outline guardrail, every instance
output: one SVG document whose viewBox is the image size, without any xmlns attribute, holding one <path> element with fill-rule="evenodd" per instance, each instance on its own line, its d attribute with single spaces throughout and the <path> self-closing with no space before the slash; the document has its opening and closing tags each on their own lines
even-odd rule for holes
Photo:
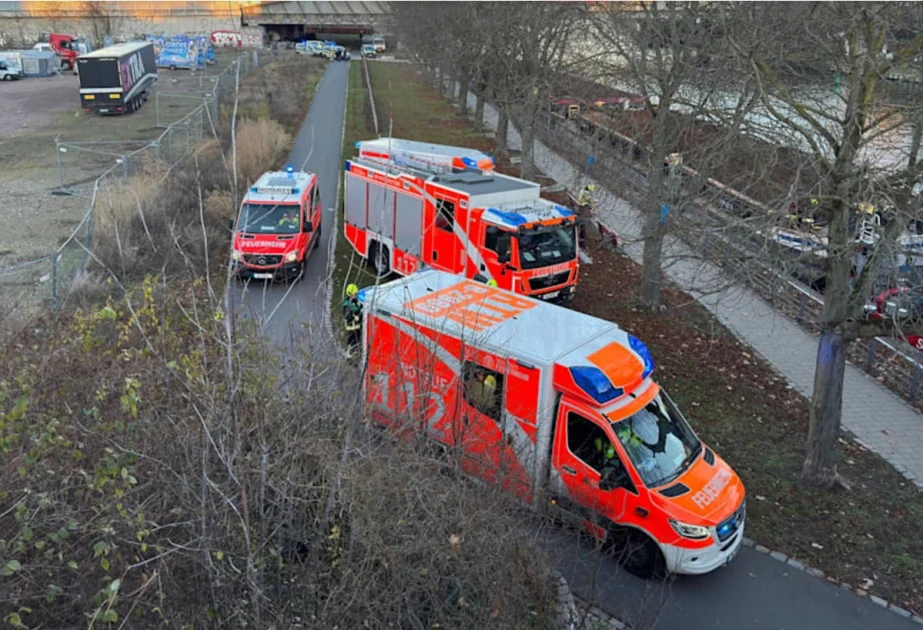
<svg viewBox="0 0 923 630">
<path fill-rule="evenodd" d="M 154 159 L 167 164 L 168 171 L 180 164 L 219 121 L 218 102 L 221 96 L 234 86 L 238 65 L 242 76 L 258 63 L 258 54 L 254 51 L 239 57 L 221 73 L 213 76 L 214 84 L 211 92 L 200 98 L 201 104 L 178 120 L 166 126 L 162 134 L 139 148 L 120 153 L 87 147 L 85 143 L 68 143 L 56 141 L 56 151 L 60 162 L 62 153 L 83 156 L 91 154 L 102 155 L 110 166 L 97 176 L 67 183 L 61 174 L 60 188 L 55 193 L 89 197 L 88 209 L 77 226 L 63 243 L 48 255 L 0 269 L 0 293 L 6 301 L 15 304 L 21 301 L 36 302 L 56 310 L 74 279 L 86 268 L 93 245 L 94 211 L 100 191 L 128 180 L 141 169 L 146 160 Z"/>
<path fill-rule="evenodd" d="M 772 268 L 746 249 L 745 242 L 736 242 L 720 233 L 729 229 L 725 224 L 716 230 L 677 230 L 677 235 L 690 246 L 721 266 L 731 277 L 747 286 L 781 313 L 812 333 L 818 333 L 823 310 L 823 297 L 817 292 Z M 915 357 L 918 352 L 901 339 L 877 337 L 858 340 L 849 347 L 849 360 L 919 410 L 923 411 L 923 361 Z M 647 175 L 633 163 L 643 157 L 643 149 L 629 138 L 617 132 L 605 129 L 612 137 L 614 150 L 594 162 L 594 166 L 622 197 L 638 208 L 643 201 Z M 550 114 L 547 123 L 539 123 L 537 130 L 538 136 L 544 143 L 578 167 L 587 164 L 588 151 L 593 150 L 582 130 L 575 130 L 562 115 Z M 750 203 L 754 210 L 766 211 L 766 206 L 724 185 L 709 179 L 704 184 L 708 189 L 707 200 L 699 198 L 695 209 L 672 215 L 670 220 L 696 222 L 696 212 L 707 213 L 710 221 L 721 221 L 725 215 L 713 205 L 723 203 L 735 209 Z M 749 233 L 751 239 L 759 237 Z"/>
</svg>

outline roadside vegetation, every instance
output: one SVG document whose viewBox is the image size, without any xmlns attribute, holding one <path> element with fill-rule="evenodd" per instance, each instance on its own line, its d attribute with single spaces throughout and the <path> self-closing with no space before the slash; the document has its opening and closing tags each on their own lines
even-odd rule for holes
<svg viewBox="0 0 923 630">
<path fill-rule="evenodd" d="M 257 75 L 242 82 L 233 144 L 228 124 L 170 173 L 155 163 L 121 189 L 102 197 L 90 272 L 80 275 L 60 312 L 32 318 L 28 327 L 11 328 L 0 322 L 0 547 L 0 624 L 19 629 L 55 627 L 132 628 L 176 627 L 431 628 L 505 628 L 550 630 L 556 626 L 557 594 L 548 559 L 512 498 L 461 478 L 426 444 L 396 442 L 366 426 L 357 373 L 323 334 L 301 331 L 293 344 L 301 351 L 284 364 L 255 324 L 228 312 L 224 292 L 228 239 L 226 220 L 236 208 L 236 194 L 264 169 L 281 166 L 294 130 L 306 111 L 323 64 L 290 55 L 262 67 L 262 72 L 278 68 L 272 83 Z M 296 76 L 300 79 L 284 107 L 265 109 L 260 96 Z M 233 101 L 222 107 L 222 118 L 233 115 Z"/>
<path fill-rule="evenodd" d="M 573 308 L 617 323 L 646 342 L 652 350 L 659 378 L 689 418 L 697 432 L 740 474 L 749 494 L 747 534 L 759 544 L 784 553 L 841 580 L 919 613 L 923 610 L 923 568 L 918 550 L 923 543 L 923 499 L 918 489 L 902 477 L 888 463 L 844 434 L 839 439 L 846 471 L 854 486 L 850 492 L 810 488 L 798 482 L 808 427 L 808 403 L 773 367 L 740 341 L 692 297 L 672 286 L 664 286 L 663 297 L 667 312 L 653 312 L 638 305 L 636 288 L 641 280 L 641 266 L 594 240 L 587 249 L 594 263 L 581 265 L 581 278 Z M 370 66 L 380 122 L 391 119 L 393 137 L 472 147 L 492 154 L 497 146 L 436 92 L 416 65 L 371 62 Z M 499 171 L 516 174 L 507 157 L 498 160 Z"/>
</svg>

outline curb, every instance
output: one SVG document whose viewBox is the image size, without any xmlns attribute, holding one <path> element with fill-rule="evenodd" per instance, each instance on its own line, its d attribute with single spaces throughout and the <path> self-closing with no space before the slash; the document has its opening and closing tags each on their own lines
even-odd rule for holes
<svg viewBox="0 0 923 630">
<path fill-rule="evenodd" d="M 767 555 L 792 568 L 803 571 L 816 578 L 823 580 L 857 596 L 867 598 L 874 603 L 904 618 L 923 626 L 923 616 L 917 615 L 884 599 L 872 594 L 865 590 L 851 585 L 829 575 L 818 569 L 809 567 L 795 559 L 781 552 L 771 550 L 757 543 L 751 539 L 744 537 L 742 542 L 743 546 L 751 548 L 759 553 Z"/>
</svg>

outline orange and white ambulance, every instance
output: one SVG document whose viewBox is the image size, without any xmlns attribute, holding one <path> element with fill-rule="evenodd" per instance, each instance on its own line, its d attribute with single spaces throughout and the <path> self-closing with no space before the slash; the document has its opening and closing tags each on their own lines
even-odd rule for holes
<svg viewBox="0 0 923 630">
<path fill-rule="evenodd" d="M 540 184 L 494 172 L 494 160 L 484 153 L 470 149 L 390 138 L 357 142 L 358 157 L 345 161 L 345 236 L 358 254 L 369 260 L 380 278 L 391 272 L 407 276 L 427 266 L 487 282 L 494 278 L 500 287 L 549 301 L 572 302 L 578 279 L 578 242 L 575 228 L 576 216 L 571 210 L 542 198 Z"/>
<path fill-rule="evenodd" d="M 264 173 L 247 192 L 242 202 L 235 229 L 232 221 L 231 227 L 234 231 L 231 256 L 235 277 L 268 280 L 285 280 L 302 275 L 309 256 L 320 242 L 322 214 L 321 200 L 317 174 L 299 171 L 288 165 L 285 171 Z"/>
<path fill-rule="evenodd" d="M 535 509 L 565 518 L 623 553 L 626 569 L 645 577 L 656 573 L 703 574 L 728 564 L 742 546 L 745 517 L 745 491 L 740 479 L 726 462 L 701 441 L 663 388 L 653 380 L 654 362 L 645 344 L 610 322 L 437 270 L 427 270 L 359 292 L 364 307 L 363 359 L 367 368 L 363 387 L 371 421 L 396 433 L 421 430 L 444 447 L 465 472 L 510 490 Z"/>
</svg>

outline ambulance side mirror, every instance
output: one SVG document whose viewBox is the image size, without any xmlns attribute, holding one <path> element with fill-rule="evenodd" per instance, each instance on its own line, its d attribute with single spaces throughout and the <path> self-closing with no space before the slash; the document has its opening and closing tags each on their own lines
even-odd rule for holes
<svg viewBox="0 0 923 630">
<path fill-rule="evenodd" d="M 313 232 L 313 225 L 311 221 L 305 221 L 303 225 L 303 230 L 305 233 L 309 233 Z"/>
<path fill-rule="evenodd" d="M 228 224 L 229 230 L 233 232 L 234 230 L 234 218 L 229 218 L 228 220 Z"/>
<path fill-rule="evenodd" d="M 606 467 L 602 473 L 599 484 L 599 489 L 603 491 L 610 491 L 621 488 L 634 492 L 634 486 L 625 468 L 621 465 Z"/>
</svg>

